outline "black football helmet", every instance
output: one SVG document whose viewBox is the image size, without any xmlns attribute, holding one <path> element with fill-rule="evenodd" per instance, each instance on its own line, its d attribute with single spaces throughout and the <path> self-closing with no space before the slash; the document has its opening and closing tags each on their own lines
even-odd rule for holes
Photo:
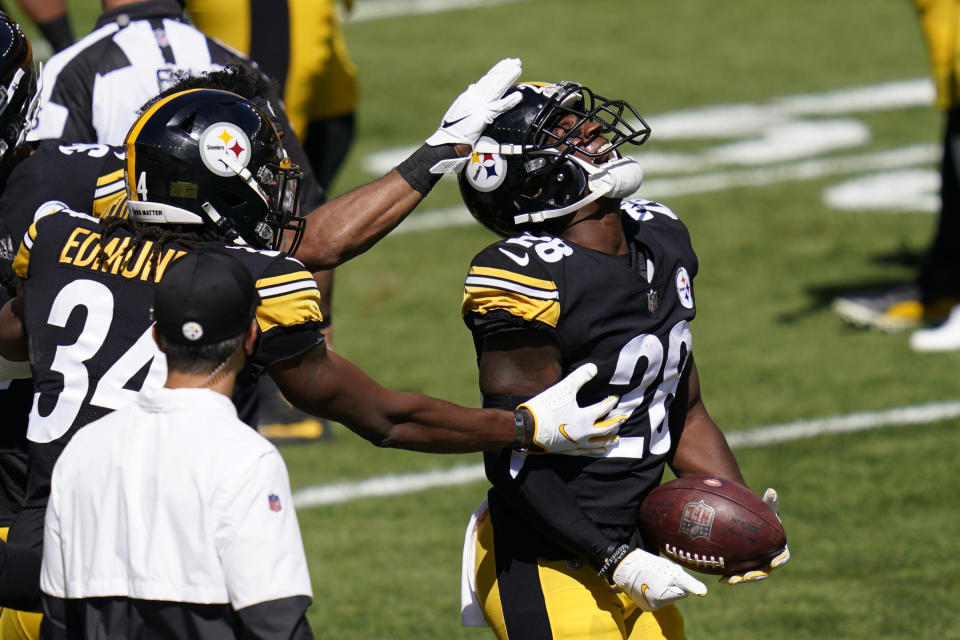
<svg viewBox="0 0 960 640">
<path fill-rule="evenodd" d="M 11 151 L 23 143 L 27 133 L 35 118 L 39 102 L 38 74 L 33 61 L 31 44 L 19 24 L 0 10 L 0 160 L 5 159 Z"/>
<path fill-rule="evenodd" d="M 507 236 L 538 227 L 548 230 L 559 226 L 585 204 L 602 197 L 620 198 L 630 195 L 640 186 L 642 172 L 634 160 L 621 156 L 619 149 L 626 144 L 641 145 L 649 138 L 650 129 L 636 110 L 628 102 L 603 98 L 580 84 L 568 82 L 556 84 L 524 82 L 512 86 L 504 96 L 518 91 L 522 97 L 518 105 L 495 119 L 484 130 L 459 178 L 460 191 L 467 208 L 480 223 L 501 235 Z M 610 143 L 592 151 L 575 140 L 581 127 L 590 121 L 600 124 L 599 134 Z M 572 113 L 577 123 L 565 130 L 554 129 L 560 120 Z M 577 156 L 594 160 L 610 157 L 608 161 L 598 164 Z"/>
<path fill-rule="evenodd" d="M 248 100 L 230 92 L 210 89 L 193 89 L 164 97 L 146 109 L 131 128 L 125 141 L 126 156 L 125 175 L 130 217 L 141 222 L 167 224 L 203 224 L 214 229 L 227 241 L 275 250 L 282 249 L 292 255 L 298 246 L 305 228 L 305 219 L 299 216 L 297 205 L 301 172 L 288 158 L 281 145 L 279 136 L 269 117 Z M 284 231 L 291 232 L 284 247 Z"/>
</svg>

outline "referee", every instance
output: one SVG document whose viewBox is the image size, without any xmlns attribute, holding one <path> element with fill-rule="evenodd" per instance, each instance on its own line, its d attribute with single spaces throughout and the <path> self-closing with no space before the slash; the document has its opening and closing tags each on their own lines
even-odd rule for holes
<svg viewBox="0 0 960 640">
<path fill-rule="evenodd" d="M 274 446 L 238 419 L 230 397 L 238 373 L 253 350 L 258 335 L 255 312 L 259 302 L 253 280 L 247 268 L 223 248 L 188 253 L 169 268 L 154 293 L 154 335 L 168 362 L 167 385 L 82 428 L 69 442 L 55 465 L 46 516 L 41 586 L 44 611 L 41 639 L 212 638 L 308 639 L 313 637 L 304 614 L 312 595 L 306 561 L 284 462 Z"/>
<path fill-rule="evenodd" d="M 43 70 L 43 85 L 38 125 L 30 134 L 30 140 L 53 138 L 73 142 L 96 142 L 120 146 L 141 105 L 172 84 L 174 75 L 179 71 L 187 71 L 195 75 L 204 71 L 216 70 L 238 59 L 239 55 L 204 35 L 187 21 L 179 4 L 173 0 L 151 0 L 140 2 L 128 0 L 102 0 L 103 11 L 92 32 L 73 45 L 49 59 Z"/>
</svg>

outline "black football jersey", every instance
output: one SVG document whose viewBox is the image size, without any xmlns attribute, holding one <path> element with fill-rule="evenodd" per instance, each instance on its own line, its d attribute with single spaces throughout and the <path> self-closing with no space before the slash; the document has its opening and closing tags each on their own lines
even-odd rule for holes
<svg viewBox="0 0 960 640">
<path fill-rule="evenodd" d="M 622 222 L 630 247 L 629 255 L 619 256 L 595 251 L 553 236 L 527 233 L 494 243 L 475 256 L 466 278 L 462 314 L 480 353 L 484 336 L 522 328 L 542 331 L 552 336 L 560 350 L 564 375 L 586 362 L 596 363 L 599 373 L 578 395 L 581 406 L 598 402 L 611 394 L 621 397 L 611 415 L 628 415 L 620 430 L 620 444 L 605 457 L 528 456 L 523 464 L 549 465 L 559 473 L 586 513 L 599 524 L 628 525 L 635 523 L 641 499 L 660 482 L 668 453 L 673 445 L 666 418 L 690 359 L 692 342 L 689 324 L 696 314 L 692 282 L 699 266 L 685 226 L 667 207 L 647 200 L 630 200 L 621 205 Z"/>
<path fill-rule="evenodd" d="M 53 142 L 40 142 L 30 156 L 19 161 L 12 169 L 0 191 L 0 260 L 9 264 L 13 261 L 20 241 L 30 224 L 38 217 L 65 208 L 103 213 L 113 201 L 124 196 L 122 149 L 96 144 L 60 144 Z M 0 526 L 8 525 L 23 499 L 26 474 L 26 431 L 33 393 L 32 381 L 28 378 L 0 381 L 0 404 L 5 408 L 4 428 L 0 437 Z M 0 291 L 0 305 L 10 299 L 7 291 Z"/>
<path fill-rule="evenodd" d="M 18 243 L 31 223 L 43 215 L 63 209 L 89 212 L 98 217 L 104 214 L 115 201 L 125 198 L 123 174 L 123 148 L 91 143 L 62 144 L 52 141 L 39 142 L 33 153 L 13 166 L 0 195 L 0 216 L 10 231 L 14 242 Z"/>
<path fill-rule="evenodd" d="M 100 221 L 90 216 L 73 212 L 63 212 L 43 217 L 29 227 L 21 245 L 13 268 L 24 281 L 24 326 L 30 347 L 35 396 L 27 430 L 30 464 L 25 508 L 36 509 L 45 504 L 53 463 L 75 430 L 126 403 L 145 385 L 162 385 L 166 378 L 166 365 L 152 338 L 150 313 L 155 286 L 168 266 L 191 249 L 173 242 L 164 245 L 159 260 L 152 260 L 153 242 L 148 240 L 131 251 L 132 234 L 121 229 L 102 242 Z M 297 260 L 279 252 L 210 243 L 232 253 L 248 267 L 254 278 L 261 300 L 256 316 L 261 332 L 258 347 L 240 378 L 250 386 L 264 367 L 307 351 L 323 340 L 320 331 L 319 293 L 311 274 Z"/>
</svg>

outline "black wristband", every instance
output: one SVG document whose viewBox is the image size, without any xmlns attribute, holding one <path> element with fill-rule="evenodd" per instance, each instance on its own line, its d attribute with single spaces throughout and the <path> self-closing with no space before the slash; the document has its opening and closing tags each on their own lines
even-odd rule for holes
<svg viewBox="0 0 960 640">
<path fill-rule="evenodd" d="M 55 52 L 59 52 L 69 46 L 74 42 L 74 38 L 72 29 L 68 14 L 64 14 L 45 23 L 37 25 L 44 38 L 48 41 Z"/>
<path fill-rule="evenodd" d="M 535 434 L 535 421 L 531 412 L 525 406 L 514 410 L 515 429 L 513 449 L 518 450 L 525 450 L 534 445 L 533 439 Z"/>
<path fill-rule="evenodd" d="M 515 425 L 513 447 L 514 450 L 525 450 L 527 441 L 525 424 L 522 412 L 518 409 L 513 411 Z"/>
<path fill-rule="evenodd" d="M 605 579 L 612 584 L 612 575 L 618 565 L 632 550 L 630 546 L 626 544 L 621 544 L 618 546 L 611 545 L 608 549 L 606 556 L 603 563 L 597 573 L 598 576 Z"/>
<path fill-rule="evenodd" d="M 425 197 L 442 176 L 442 174 L 433 174 L 429 171 L 437 162 L 458 157 L 458 155 L 451 144 L 435 146 L 424 144 L 409 156 L 395 168 L 409 185 Z"/>
</svg>

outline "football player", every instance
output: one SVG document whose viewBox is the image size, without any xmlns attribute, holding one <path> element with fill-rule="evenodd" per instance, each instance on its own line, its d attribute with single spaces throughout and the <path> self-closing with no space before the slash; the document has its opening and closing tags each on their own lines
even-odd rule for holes
<svg viewBox="0 0 960 640">
<path fill-rule="evenodd" d="M 34 67 L 30 43 L 17 23 L 4 14 L 0 14 L 0 76 L 10 97 L 0 116 L 2 131 L 0 163 L 0 270 L 11 291 L 0 291 L 0 305 L 15 291 L 15 277 L 10 267 L 23 234 L 36 218 L 64 209 L 87 211 L 100 218 L 115 203 L 126 198 L 123 176 L 123 149 L 95 143 L 62 144 L 48 139 L 32 145 L 24 142 L 24 136 L 36 110 L 38 76 Z M 24 496 L 27 474 L 26 430 L 33 399 L 33 386 L 27 362 L 1 361 L 0 400 L 3 404 L 6 426 L 0 438 L 0 540 L 6 540 L 7 530 Z M 185 78 L 180 85 L 221 87 L 258 100 L 264 109 L 270 109 L 269 86 L 265 78 L 251 67 L 234 66 L 205 76 Z M 0 638 L 9 625 L 37 627 L 29 614 L 9 612 L 0 616 Z M 252 425 L 257 425 L 257 394 L 247 393 L 239 409 L 243 418 Z M 5 551 L 17 551 L 0 546 L 0 582 L 14 586 L 20 581 L 6 572 L 6 567 L 17 567 L 18 561 L 5 562 Z M 310 191 L 305 206 L 312 208 L 323 203 L 322 193 Z M 271 110 L 281 125 L 286 122 L 283 110 Z M 0 587 L 0 602 L 18 603 L 17 598 L 9 599 Z"/>
<path fill-rule="evenodd" d="M 5 357 L 30 357 L 35 393 L 28 429 L 30 468 L 25 502 L 11 529 L 11 539 L 39 553 L 51 467 L 68 440 L 79 428 L 129 401 L 139 389 L 162 384 L 166 367 L 151 337 L 150 306 L 154 288 L 169 264 L 197 247 L 217 246 L 241 259 L 254 276 L 261 302 L 256 314 L 260 332 L 256 353 L 248 361 L 237 385 L 249 389 L 261 373 L 268 373 L 291 403 L 305 412 L 337 420 L 377 445 L 435 452 L 471 451 L 512 446 L 576 452 L 612 447 L 620 418 L 597 422 L 616 402 L 612 398 L 583 409 L 576 404 L 575 393 L 596 372 L 589 365 L 516 411 L 469 409 L 426 396 L 386 390 L 345 359 L 328 350 L 321 335 L 317 285 L 301 262 L 277 249 L 284 245 L 296 248 L 306 228 L 296 209 L 300 174 L 284 152 L 270 118 L 248 100 L 224 91 L 195 89 L 160 99 L 143 113 L 126 138 L 125 180 L 127 199 L 115 208 L 129 213 L 100 219 L 67 210 L 35 221 L 25 235 L 13 267 L 22 281 L 19 297 L 0 309 L 0 344 Z M 427 140 L 450 146 L 450 131 L 442 131 Z M 500 103 L 501 86 L 493 102 Z"/>
<path fill-rule="evenodd" d="M 585 362 L 596 362 L 600 374 L 584 388 L 584 399 L 616 395 L 622 398 L 611 414 L 625 418 L 616 447 L 577 458 L 526 454 L 508 449 L 485 453 L 486 474 L 493 486 L 471 522 L 464 557 L 464 623 L 490 624 L 498 638 L 683 638 L 682 616 L 672 602 L 693 593 L 704 596 L 707 587 L 645 544 L 637 523 L 640 501 L 661 482 L 666 464 L 679 476 L 711 474 L 744 483 L 737 461 L 703 403 L 689 328 L 696 311 L 692 282 L 699 266 L 686 227 L 669 208 L 649 200 L 624 200 L 639 188 L 643 171 L 623 150 L 643 144 L 651 130 L 629 102 L 602 98 L 578 83 L 519 83 L 505 95 L 520 95 L 520 103 L 487 126 L 458 177 L 466 207 L 479 222 L 504 238 L 475 255 L 465 281 L 462 314 L 475 342 L 484 407 L 508 408 L 521 404 Z M 760 579 L 789 557 L 786 549 L 769 568 L 744 576 L 728 576 L 729 583 Z M 775 492 L 770 490 L 765 499 L 776 510 Z"/>
<path fill-rule="evenodd" d="M 29 152 L 29 146 L 24 143 L 26 131 L 36 112 L 37 104 L 37 76 L 30 43 L 17 23 L 0 11 L 0 102 L 0 189 L 6 189 L 11 171 Z M 26 442 L 27 420 L 32 400 L 32 384 L 27 363 L 10 361 L 0 358 L 0 404 L 3 408 L 3 428 L 0 434 L 0 541 L 5 541 L 15 514 L 24 497 L 27 474 L 27 451 Z M 23 231 L 9 228 L 5 219 L 0 218 L 0 285 L 0 304 L 7 302 L 15 292 L 15 279 L 11 267 L 16 249 L 15 237 Z M 24 575 L 6 571 L 9 559 L 5 543 L 0 542 L 0 567 L 5 583 L 16 583 Z M 15 600 L 0 602 L 0 607 L 23 605 Z M 14 560 L 10 565 L 15 567 L 19 564 Z M 6 636 L 0 628 L 0 638 Z M 11 610 L 8 615 L 18 614 Z"/>
<path fill-rule="evenodd" d="M 0 126 L 3 132 L 0 158 L 0 276 L 10 289 L 0 291 L 0 305 L 15 292 L 16 278 L 11 268 L 20 240 L 29 226 L 36 218 L 64 209 L 87 211 L 100 218 L 116 202 L 126 197 L 123 175 L 123 149 L 95 143 L 62 144 L 57 141 L 44 140 L 32 145 L 23 140 L 37 105 L 37 74 L 33 64 L 30 42 L 16 23 L 4 14 L 0 15 L 0 77 L 10 98 L 0 114 Z M 5 540 L 8 527 L 23 498 L 27 465 L 26 438 L 27 420 L 32 405 L 33 389 L 28 363 L 0 361 L 0 400 L 3 404 L 6 427 L 0 437 L 0 538 Z M 269 82 L 252 68 L 230 67 L 223 71 L 183 80 L 182 85 L 225 87 L 247 97 L 261 96 L 263 108 L 269 108 L 266 90 Z M 249 424 L 256 425 L 256 395 L 251 395 L 240 411 Z M 323 197 L 308 197 L 309 206 L 320 206 Z M 9 616 L 0 616 L 0 638 L 4 626 Z M 278 111 L 278 122 L 286 122 L 283 113 Z M 4 555 L 0 549 L 0 567 Z"/>
</svg>

